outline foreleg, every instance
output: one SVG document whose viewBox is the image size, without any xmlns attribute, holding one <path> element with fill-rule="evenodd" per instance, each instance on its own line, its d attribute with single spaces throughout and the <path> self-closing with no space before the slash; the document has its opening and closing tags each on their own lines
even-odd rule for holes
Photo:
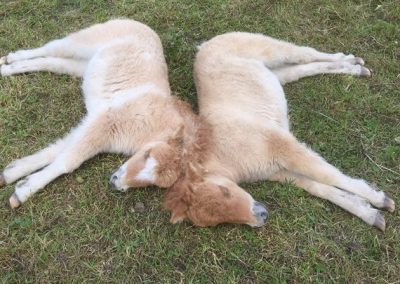
<svg viewBox="0 0 400 284">
<path fill-rule="evenodd" d="M 38 191 L 44 187 L 49 183 L 61 175 L 66 173 L 70 173 L 77 168 L 85 161 L 102 151 L 107 147 L 107 132 L 98 121 L 91 122 L 87 120 L 80 125 L 71 133 L 67 143 L 65 143 L 64 147 L 51 163 L 38 172 L 30 175 L 17 183 L 15 191 L 10 200 L 11 207 L 15 208 L 19 206 Z"/>
<path fill-rule="evenodd" d="M 2 175 L 3 179 L 3 185 L 12 183 L 21 178 L 50 164 L 61 151 L 65 146 L 65 138 L 59 140 L 55 143 L 33 154 L 14 161 L 9 164 L 0 175 Z M 2 186 L 1 183 L 0 181 L 0 186 Z"/>
<path fill-rule="evenodd" d="M 376 190 L 370 186 L 362 179 L 355 179 L 343 174 L 340 170 L 326 162 L 323 158 L 300 142 L 288 132 L 280 131 L 274 131 L 269 134 L 268 141 L 269 152 L 273 155 L 280 167 L 292 172 L 306 177 L 320 183 L 331 186 L 334 186 L 357 195 L 367 200 L 376 207 L 386 209 L 392 213 L 395 208 L 395 203 L 383 191 Z"/>
<path fill-rule="evenodd" d="M 331 186 L 314 181 L 304 176 L 288 172 L 288 171 L 283 170 L 271 178 L 271 180 L 283 182 L 287 181 L 291 181 L 297 186 L 302 188 L 311 194 L 318 197 L 329 201 L 339 206 L 345 210 L 358 217 L 368 224 L 376 227 L 383 231 L 385 230 L 385 220 L 382 214 L 376 209 L 372 208 L 366 200 L 346 191 L 339 189 L 333 186 Z"/>
</svg>

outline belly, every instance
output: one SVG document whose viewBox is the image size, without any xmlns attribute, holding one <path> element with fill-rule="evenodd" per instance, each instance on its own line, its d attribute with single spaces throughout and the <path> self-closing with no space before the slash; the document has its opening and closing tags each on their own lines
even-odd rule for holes
<svg viewBox="0 0 400 284">
<path fill-rule="evenodd" d="M 215 149 L 213 152 L 218 161 L 223 168 L 229 169 L 237 182 L 244 181 L 255 181 L 267 179 L 271 175 L 278 171 L 279 169 L 278 165 L 274 163 L 274 159 L 268 151 L 264 130 L 268 128 L 262 130 L 258 127 L 254 127 L 254 125 L 245 125 L 241 124 L 236 126 L 219 125 L 214 128 L 214 140 Z"/>
</svg>

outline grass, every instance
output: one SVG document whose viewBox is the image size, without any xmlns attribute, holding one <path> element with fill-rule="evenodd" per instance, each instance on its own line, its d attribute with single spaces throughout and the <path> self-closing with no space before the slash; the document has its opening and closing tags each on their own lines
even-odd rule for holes
<svg viewBox="0 0 400 284">
<path fill-rule="evenodd" d="M 13 191 L 13 185 L 6 186 L 0 193 L 0 282 L 93 282 L 176 283 L 294 283 L 317 282 L 366 283 L 398 283 L 400 272 L 400 219 L 398 209 L 394 214 L 385 213 L 388 229 L 384 234 L 367 226 L 360 220 L 328 202 L 312 197 L 294 186 L 265 182 L 243 185 L 256 199 L 268 204 L 271 218 L 268 224 L 259 230 L 244 226 L 224 225 L 213 228 L 197 228 L 187 223 L 172 225 L 168 223 L 169 215 L 161 210 L 162 190 L 155 188 L 136 190 L 123 194 L 112 191 L 108 185 L 108 176 L 125 160 L 122 156 L 102 155 L 93 159 L 71 174 L 60 177 L 15 212 L 8 207 L 8 198 Z M 149 24 L 162 38 L 169 67 L 171 85 L 174 93 L 196 106 L 196 94 L 191 74 L 196 45 L 218 34 L 235 30 L 258 32 L 330 52 L 351 52 L 364 58 L 374 75 L 370 78 L 363 79 L 337 75 L 308 78 L 285 87 L 289 104 L 292 127 L 296 135 L 348 174 L 361 177 L 380 186 L 399 204 L 400 141 L 400 5 L 395 1 L 351 1 L 345 0 L 301 1 L 181 1 L 22 1 L 4 1 L 0 14 L 0 55 L 21 48 L 35 47 L 67 33 L 113 17 L 130 17 Z M 0 169 L 16 158 L 32 153 L 63 135 L 80 120 L 84 112 L 79 79 L 44 73 L 37 73 L 0 79 Z M 145 203 L 145 213 L 134 209 L 137 202 Z"/>
</svg>

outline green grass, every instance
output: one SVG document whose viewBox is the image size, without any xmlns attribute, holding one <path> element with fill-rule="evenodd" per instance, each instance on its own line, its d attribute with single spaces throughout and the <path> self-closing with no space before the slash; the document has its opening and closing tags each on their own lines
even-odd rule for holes
<svg viewBox="0 0 400 284">
<path fill-rule="evenodd" d="M 0 282 L 64 282 L 217 283 L 280 283 L 329 282 L 352 283 L 394 283 L 400 279 L 400 219 L 398 209 L 394 214 L 385 213 L 387 231 L 383 234 L 328 202 L 312 197 L 296 187 L 268 182 L 243 185 L 255 198 L 267 204 L 270 210 L 270 221 L 264 228 L 254 229 L 245 226 L 223 225 L 213 228 L 197 228 L 187 223 L 171 226 L 168 214 L 161 210 L 163 191 L 156 188 L 133 190 L 125 194 L 114 192 L 108 187 L 108 177 L 124 160 L 123 156 L 101 155 L 86 163 L 73 173 L 59 178 L 15 211 L 8 207 L 8 197 L 13 193 L 13 184 L 0 190 Z M 2 1 L 0 16 L 0 55 L 21 48 L 37 47 L 48 41 L 97 22 L 117 17 L 130 17 L 150 25 L 162 38 L 169 67 L 171 85 L 174 93 L 196 106 L 196 94 L 191 74 L 196 45 L 218 34 L 235 30 L 258 32 L 330 52 L 351 52 L 364 58 L 374 75 L 370 78 L 364 79 L 338 75 L 313 77 L 288 85 L 286 90 L 293 130 L 298 137 L 348 174 L 361 177 L 378 185 L 400 203 L 399 175 L 384 168 L 400 173 L 400 6 L 397 1 L 349 1 L 345 0 L 301 1 L 182 1 L 23 1 Z M 16 158 L 32 153 L 63 135 L 78 122 L 84 112 L 79 80 L 44 72 L 0 79 L 0 169 Z M 135 202 L 145 203 L 145 212 L 134 211 Z"/>
</svg>

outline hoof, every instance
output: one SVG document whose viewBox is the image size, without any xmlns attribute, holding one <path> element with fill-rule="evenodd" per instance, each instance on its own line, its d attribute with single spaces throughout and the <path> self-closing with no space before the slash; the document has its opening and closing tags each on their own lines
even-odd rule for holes
<svg viewBox="0 0 400 284">
<path fill-rule="evenodd" d="M 21 206 L 22 203 L 20 201 L 15 193 L 13 193 L 9 200 L 11 208 L 14 209 L 15 209 Z"/>
<path fill-rule="evenodd" d="M 368 69 L 362 66 L 361 65 L 361 69 L 360 76 L 370 77 L 371 75 L 371 71 Z"/>
<path fill-rule="evenodd" d="M 11 68 L 13 67 L 9 67 L 12 65 L 1 65 L 0 63 L 0 72 L 1 76 L 5 77 L 6 76 L 10 76 L 11 74 Z"/>
<path fill-rule="evenodd" d="M 383 232 L 385 231 L 385 226 L 386 228 L 385 221 L 385 220 L 382 214 L 378 212 L 374 222 L 373 226 L 377 228 Z"/>
<path fill-rule="evenodd" d="M 393 211 L 394 213 L 395 208 L 395 204 L 393 200 L 386 194 L 385 195 L 385 196 L 383 208 L 392 213 Z"/>
<path fill-rule="evenodd" d="M 6 64 L 7 62 L 7 58 L 8 57 L 4 56 L 0 58 L 0 65 Z"/>
<path fill-rule="evenodd" d="M 354 62 L 355 60 L 355 64 L 357 64 L 364 65 L 365 63 L 363 59 L 359 57 L 355 57 Z"/>
<path fill-rule="evenodd" d="M 0 172 L 0 188 L 4 186 L 5 186 L 6 182 L 4 176 L 2 172 Z"/>
</svg>

